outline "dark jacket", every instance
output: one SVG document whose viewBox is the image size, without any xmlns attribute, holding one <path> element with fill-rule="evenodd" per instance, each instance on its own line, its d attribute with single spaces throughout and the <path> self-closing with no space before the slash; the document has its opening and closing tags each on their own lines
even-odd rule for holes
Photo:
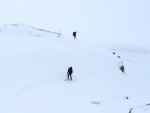
<svg viewBox="0 0 150 113">
<path fill-rule="evenodd" d="M 71 66 L 69 69 L 68 67 L 68 71 L 67 74 L 72 74 L 73 72 L 73 70 Z"/>
</svg>

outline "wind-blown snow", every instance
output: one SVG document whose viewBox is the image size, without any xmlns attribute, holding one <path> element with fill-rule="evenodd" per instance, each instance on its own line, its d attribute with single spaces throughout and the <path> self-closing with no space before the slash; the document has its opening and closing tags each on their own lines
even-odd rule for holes
<svg viewBox="0 0 150 113">
<path fill-rule="evenodd" d="M 21 24 L 9 25 L 3 26 L 0 35 L 0 91 L 1 89 L 0 98 L 0 113 L 66 113 L 128 113 L 132 107 L 131 113 L 149 113 L 150 109 L 149 105 L 150 101 L 150 88 L 149 84 L 150 80 L 149 62 L 150 54 L 150 50 L 149 46 L 133 45 L 132 46 L 128 43 L 121 44 L 116 42 L 108 42 L 104 40 L 96 39 L 90 39 L 84 40 L 79 37 L 76 40 L 71 37 L 62 36 L 58 39 L 57 35 L 49 32 L 41 31 L 32 27 Z M 67 78 L 66 73 L 69 66 L 73 66 L 73 81 L 69 82 L 63 80 Z M 122 73 L 119 68 L 123 64 L 125 68 L 125 74 Z M 112 54 L 114 51 L 116 54 Z"/>
</svg>

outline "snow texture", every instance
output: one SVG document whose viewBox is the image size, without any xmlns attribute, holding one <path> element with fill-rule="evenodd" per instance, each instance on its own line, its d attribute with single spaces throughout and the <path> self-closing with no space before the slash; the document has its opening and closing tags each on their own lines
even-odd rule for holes
<svg viewBox="0 0 150 113">
<path fill-rule="evenodd" d="M 21 24 L 10 25 L 1 26 L 0 39 L 0 92 L 0 113 L 129 113 L 130 109 L 132 113 L 150 113 L 150 72 L 149 68 L 150 66 L 150 46 L 130 45 L 130 43 L 119 43 L 115 41 L 108 42 L 107 40 L 95 39 L 89 39 L 85 40 L 81 38 L 73 39 L 73 37 L 68 37 L 61 35 L 61 37 L 57 39 L 57 34 L 43 30 L 38 30 L 33 27 Z M 71 65 L 73 68 L 73 81 L 67 82 L 63 80 L 67 78 L 67 70 Z M 120 67 L 122 64 L 126 68 L 124 73 L 121 72 Z"/>
</svg>

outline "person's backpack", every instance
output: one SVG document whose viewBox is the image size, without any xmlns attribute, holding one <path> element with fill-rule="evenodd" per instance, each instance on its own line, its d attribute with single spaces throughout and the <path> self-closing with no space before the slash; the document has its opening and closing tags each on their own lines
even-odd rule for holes
<svg viewBox="0 0 150 113">
<path fill-rule="evenodd" d="M 70 67 L 69 72 L 72 73 L 73 73 L 73 71 L 72 67 Z"/>
</svg>

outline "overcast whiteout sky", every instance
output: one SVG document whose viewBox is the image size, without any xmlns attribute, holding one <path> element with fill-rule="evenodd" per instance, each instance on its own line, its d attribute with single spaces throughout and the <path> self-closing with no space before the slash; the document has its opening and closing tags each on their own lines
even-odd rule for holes
<svg viewBox="0 0 150 113">
<path fill-rule="evenodd" d="M 21 23 L 35 27 L 44 29 L 57 32 L 61 30 L 63 35 L 68 36 L 72 36 L 73 30 L 78 32 L 77 36 L 81 38 L 110 38 L 108 39 L 115 38 L 129 40 L 134 40 L 134 38 L 142 41 L 144 38 L 145 42 L 150 36 L 150 0 L 0 0 L 0 25 Z"/>
</svg>

